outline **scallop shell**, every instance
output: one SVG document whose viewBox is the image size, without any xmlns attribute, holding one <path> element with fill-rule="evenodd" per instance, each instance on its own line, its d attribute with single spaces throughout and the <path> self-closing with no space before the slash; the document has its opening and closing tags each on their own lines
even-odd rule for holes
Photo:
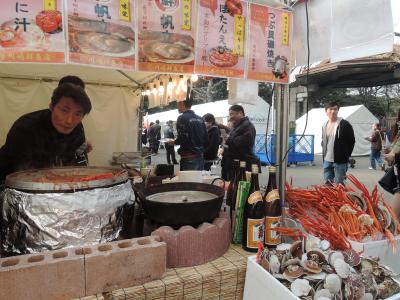
<svg viewBox="0 0 400 300">
<path fill-rule="evenodd" d="M 359 194 L 354 192 L 346 192 L 347 195 L 353 203 L 354 203 L 360 208 L 364 211 L 367 211 L 367 205 L 365 201 L 362 196 L 362 195 Z"/>
<path fill-rule="evenodd" d="M 290 253 L 294 258 L 296 257 L 301 258 L 303 254 L 302 246 L 302 241 L 295 241 L 290 248 Z"/>
<path fill-rule="evenodd" d="M 299 297 L 303 296 L 307 296 L 310 292 L 311 291 L 311 287 L 308 281 L 304 279 L 297 279 L 291 283 L 291 287 L 290 288 L 293 293 L 294 294 Z"/>
<path fill-rule="evenodd" d="M 335 252 L 331 252 L 328 257 L 329 264 L 332 266 L 334 266 L 335 261 L 338 259 L 344 260 L 344 257 L 342 253 L 338 251 L 333 251 Z"/>
<path fill-rule="evenodd" d="M 322 251 L 326 251 L 330 249 L 330 242 L 326 240 L 322 240 L 320 243 L 320 248 Z"/>
<path fill-rule="evenodd" d="M 359 300 L 374 300 L 374 296 L 370 293 L 365 293 L 364 296 Z"/>
<path fill-rule="evenodd" d="M 279 259 L 276 255 L 272 254 L 270 257 L 269 262 L 270 267 L 270 271 L 272 274 L 277 273 L 279 273 L 280 269 L 280 264 Z"/>
<path fill-rule="evenodd" d="M 294 279 L 298 278 L 304 274 L 303 268 L 297 265 L 289 265 L 285 270 L 283 273 L 284 276 L 290 281 L 291 281 L 290 279 L 294 280 Z"/>
<path fill-rule="evenodd" d="M 362 275 L 358 273 L 352 273 L 348 278 L 346 281 L 345 286 L 345 295 L 347 299 L 358 299 L 362 298 L 365 294 L 365 286 L 362 279 Z"/>
<path fill-rule="evenodd" d="M 319 248 L 321 240 L 319 238 L 312 235 L 307 235 L 305 247 L 307 253 L 309 251 L 312 249 Z"/>
<path fill-rule="evenodd" d="M 393 222 L 392 219 L 391 215 L 389 211 L 386 207 L 382 206 L 379 206 L 379 207 L 381 210 L 384 216 L 386 225 L 385 228 L 389 228 L 392 222 Z"/>
<path fill-rule="evenodd" d="M 343 252 L 344 260 L 347 263 L 351 266 L 354 267 L 360 264 L 361 260 L 361 258 L 360 256 L 355 250 L 351 249 Z"/>
<path fill-rule="evenodd" d="M 323 253 L 318 249 L 313 249 L 307 252 L 307 256 L 308 260 L 312 260 L 318 263 L 319 264 L 324 264 L 327 262 L 324 253 Z"/>
<path fill-rule="evenodd" d="M 325 279 L 324 288 L 329 290 L 332 294 L 335 294 L 339 292 L 341 288 L 342 282 L 341 278 L 336 274 L 328 274 Z"/>
<path fill-rule="evenodd" d="M 333 265 L 337 274 L 342 278 L 348 278 L 348 275 L 349 277 L 351 271 L 350 268 L 349 264 L 347 264 L 344 260 L 338 259 L 336 261 L 335 259 L 334 265 Z"/>
<path fill-rule="evenodd" d="M 328 289 L 319 289 L 321 290 L 317 290 L 315 294 L 313 299 L 315 300 L 328 299 L 332 299 L 332 295 Z"/>
<path fill-rule="evenodd" d="M 316 262 L 312 260 L 308 260 L 306 261 L 305 261 L 303 266 L 306 271 L 317 274 L 318 272 L 319 274 L 322 270 L 321 266 Z"/>
</svg>

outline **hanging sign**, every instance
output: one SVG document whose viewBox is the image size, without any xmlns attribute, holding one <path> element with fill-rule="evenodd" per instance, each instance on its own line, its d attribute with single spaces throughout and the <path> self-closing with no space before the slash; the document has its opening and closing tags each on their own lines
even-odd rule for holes
<svg viewBox="0 0 400 300">
<path fill-rule="evenodd" d="M 138 43 L 139 50 L 138 59 L 138 66 L 140 71 L 146 71 L 166 73 L 193 73 L 194 69 L 194 55 L 195 27 L 195 6 L 196 0 L 140 0 L 138 7 L 138 28 L 139 32 Z"/>
<path fill-rule="evenodd" d="M 250 4 L 250 31 L 249 51 L 247 69 L 247 78 L 252 80 L 273 82 L 280 83 L 289 83 L 289 66 L 291 51 L 291 34 L 292 14 L 286 11 L 256 4 Z"/>
<path fill-rule="evenodd" d="M 68 28 L 68 62 L 79 64 L 92 65 L 124 69 L 135 69 L 135 51 L 134 0 L 67 0 Z"/>
<path fill-rule="evenodd" d="M 63 33 L 62 18 L 62 4 L 61 0 L 2 0 L 0 14 L 0 62 L 24 62 L 47 63 L 65 63 L 65 42 Z"/>
<path fill-rule="evenodd" d="M 216 76 L 243 78 L 245 73 L 246 39 L 246 32 L 248 5 L 247 1 L 221 0 L 200 0 L 199 7 L 199 19 L 198 38 L 196 48 L 196 52 L 195 73 Z"/>
</svg>

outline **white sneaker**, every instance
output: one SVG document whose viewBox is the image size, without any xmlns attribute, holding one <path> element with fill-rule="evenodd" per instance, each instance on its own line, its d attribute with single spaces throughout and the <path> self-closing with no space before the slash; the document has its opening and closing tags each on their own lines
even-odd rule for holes
<svg viewBox="0 0 400 300">
<path fill-rule="evenodd" d="M 367 168 L 370 170 L 375 170 L 371 167 Z"/>
</svg>

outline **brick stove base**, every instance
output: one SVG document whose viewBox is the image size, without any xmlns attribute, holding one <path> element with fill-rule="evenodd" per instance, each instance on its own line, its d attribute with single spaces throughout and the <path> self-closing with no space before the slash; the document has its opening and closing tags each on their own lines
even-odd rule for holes
<svg viewBox="0 0 400 300">
<path fill-rule="evenodd" d="M 191 226 L 183 226 L 176 230 L 169 226 L 163 226 L 152 232 L 151 235 L 158 235 L 167 245 L 167 268 L 188 267 L 203 264 L 211 261 L 223 255 L 228 249 L 230 245 L 231 235 L 231 228 L 229 215 L 226 213 L 222 213 L 211 223 L 206 222 L 195 228 Z"/>
</svg>

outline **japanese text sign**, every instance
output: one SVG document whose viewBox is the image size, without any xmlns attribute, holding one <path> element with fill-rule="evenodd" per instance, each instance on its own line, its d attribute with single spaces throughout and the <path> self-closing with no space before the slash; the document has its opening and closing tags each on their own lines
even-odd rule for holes
<svg viewBox="0 0 400 300">
<path fill-rule="evenodd" d="M 144 71 L 175 73 L 193 73 L 194 69 L 195 20 L 194 15 L 196 0 L 141 0 L 138 6 L 138 28 L 139 32 L 138 45 L 138 66 L 139 70 Z"/>
<path fill-rule="evenodd" d="M 0 61 L 7 62 L 26 62 L 49 63 L 61 63 L 65 62 L 65 41 L 63 33 L 62 18 L 62 4 L 61 0 L 2 0 L 0 14 Z"/>
</svg>

